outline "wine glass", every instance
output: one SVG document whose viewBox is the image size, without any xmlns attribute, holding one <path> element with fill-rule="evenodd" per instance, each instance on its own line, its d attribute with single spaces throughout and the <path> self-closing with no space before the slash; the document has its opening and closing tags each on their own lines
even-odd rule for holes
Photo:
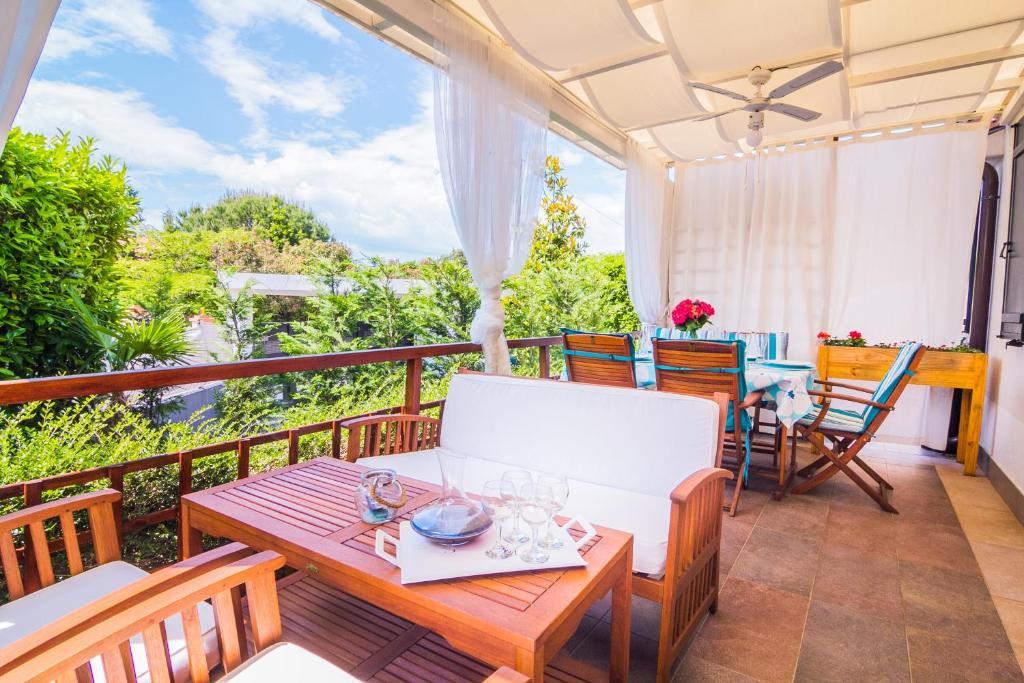
<svg viewBox="0 0 1024 683">
<path fill-rule="evenodd" d="M 532 542 L 529 547 L 518 554 L 523 561 L 534 564 L 541 564 L 549 561 L 549 555 L 538 543 L 539 530 L 548 520 L 548 513 L 544 505 L 533 496 L 529 496 L 521 505 L 520 513 L 524 521 L 530 526 Z"/>
<path fill-rule="evenodd" d="M 521 528 L 520 523 L 522 503 L 531 496 L 533 480 L 532 474 L 525 470 L 510 470 L 503 473 L 501 479 L 502 493 L 512 510 L 513 522 L 513 527 L 509 533 L 503 536 L 504 540 L 514 543 L 523 543 L 531 539 Z"/>
<path fill-rule="evenodd" d="M 544 474 L 538 476 L 536 486 L 536 500 L 542 504 L 548 514 L 545 535 L 537 542 L 541 547 L 551 549 L 561 548 L 564 544 L 558 537 L 553 534 L 552 525 L 554 516 L 565 507 L 569 493 L 569 487 L 567 479 L 564 475 Z"/>
<path fill-rule="evenodd" d="M 480 500 L 485 511 L 498 525 L 498 532 L 494 546 L 485 552 L 486 556 L 492 559 L 505 559 L 513 555 L 513 549 L 503 542 L 503 529 L 505 520 L 512 516 L 512 510 L 507 501 L 512 497 L 512 487 L 504 482 L 496 479 L 485 483 L 481 493 Z"/>
</svg>

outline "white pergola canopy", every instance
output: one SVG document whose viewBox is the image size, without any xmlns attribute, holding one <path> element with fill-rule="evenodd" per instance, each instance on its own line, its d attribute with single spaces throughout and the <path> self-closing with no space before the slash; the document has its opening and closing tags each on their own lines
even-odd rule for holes
<svg viewBox="0 0 1024 683">
<path fill-rule="evenodd" d="M 432 0 L 318 0 L 416 55 L 432 61 L 434 56 L 431 16 L 435 6 L 464 12 L 556 83 L 556 100 L 552 107 L 552 129 L 621 167 L 628 135 L 667 160 L 685 161 L 746 150 L 747 112 L 735 112 L 710 121 L 696 121 L 702 114 L 733 108 L 737 101 L 689 86 L 691 82 L 707 83 L 748 95 L 754 90 L 745 77 L 755 65 L 774 70 L 769 90 L 829 59 L 843 62 L 845 70 L 785 97 L 785 102 L 823 113 L 809 124 L 769 111 L 765 116 L 764 139 L 767 144 L 968 114 L 1008 112 L 1020 106 L 1024 47 L 1024 0 L 779 0 L 771 2 L 732 0 Z"/>
</svg>

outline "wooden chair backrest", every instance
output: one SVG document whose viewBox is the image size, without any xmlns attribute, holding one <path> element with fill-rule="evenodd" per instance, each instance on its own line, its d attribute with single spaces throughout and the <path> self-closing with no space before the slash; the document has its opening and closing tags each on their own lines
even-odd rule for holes
<svg viewBox="0 0 1024 683">
<path fill-rule="evenodd" d="M 658 390 L 697 396 L 711 397 L 717 393 L 725 393 L 733 403 L 742 402 L 740 373 L 716 372 L 711 369 L 740 368 L 739 349 L 738 344 L 693 340 L 668 340 L 654 338 L 653 343 L 656 385 Z M 682 368 L 686 370 L 664 370 L 657 366 Z M 700 368 L 710 369 L 702 372 Z"/>
<path fill-rule="evenodd" d="M 354 462 L 359 458 L 424 450 L 437 447 L 439 443 L 441 420 L 432 417 L 421 415 L 392 414 L 357 418 L 342 422 L 341 426 L 347 428 L 349 436 L 345 459 Z"/>
<path fill-rule="evenodd" d="M 55 584 L 55 577 L 50 546 L 46 533 L 46 523 L 52 519 L 58 520 L 70 575 L 76 575 L 84 571 L 81 549 L 73 515 L 81 511 L 87 512 L 96 563 L 103 564 L 121 559 L 119 540 L 113 506 L 121 500 L 121 494 L 111 488 L 69 497 L 37 505 L 0 517 L 0 561 L 11 599 L 17 599 L 37 589 Z M 20 529 L 26 529 L 25 568 L 19 565 L 14 535 Z"/>
<path fill-rule="evenodd" d="M 155 683 L 168 683 L 173 680 L 163 622 L 174 614 L 180 614 L 183 621 L 191 682 L 208 683 L 210 675 L 198 619 L 197 605 L 202 601 L 212 601 L 224 669 L 231 673 L 249 656 L 238 588 L 245 587 L 254 648 L 259 652 L 280 640 L 282 631 L 274 572 L 284 566 L 285 559 L 277 553 L 266 551 L 191 575 L 184 581 L 174 581 L 161 588 L 140 591 L 134 584 L 115 593 L 116 602 L 98 619 L 88 606 L 57 622 L 50 638 L 15 661 L 0 665 L 0 681 L 34 682 L 55 680 L 61 683 L 76 681 L 76 670 L 100 655 L 106 681 L 135 681 L 128 640 L 134 635 L 142 633 L 151 680 Z"/>
<path fill-rule="evenodd" d="M 575 382 L 636 388 L 635 364 L 628 359 L 633 357 L 632 339 L 624 335 L 587 333 L 563 333 L 563 348 L 569 352 L 564 355 L 568 379 Z M 586 354 L 593 354 L 606 357 L 596 357 L 584 355 L 572 355 L 571 351 Z"/>
</svg>

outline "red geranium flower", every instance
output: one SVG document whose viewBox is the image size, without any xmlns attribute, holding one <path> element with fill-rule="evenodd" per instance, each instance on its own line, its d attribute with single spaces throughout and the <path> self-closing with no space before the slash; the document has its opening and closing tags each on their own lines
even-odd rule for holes
<svg viewBox="0 0 1024 683">
<path fill-rule="evenodd" d="M 849 338 L 852 339 L 861 339 L 863 336 L 859 331 L 853 330 L 849 332 Z"/>
<path fill-rule="evenodd" d="M 823 341 L 831 338 L 830 334 L 824 331 L 822 331 L 817 334 L 817 339 L 818 339 Z"/>
</svg>

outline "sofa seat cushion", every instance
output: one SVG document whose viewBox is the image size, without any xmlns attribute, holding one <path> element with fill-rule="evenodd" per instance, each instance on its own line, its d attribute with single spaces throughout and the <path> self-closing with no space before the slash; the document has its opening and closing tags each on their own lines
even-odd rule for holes
<svg viewBox="0 0 1024 683">
<path fill-rule="evenodd" d="M 566 516 L 579 515 L 591 523 L 630 533 L 634 536 L 633 562 L 634 571 L 654 575 L 662 574 L 665 568 L 671 507 L 669 496 L 654 496 L 588 482 L 569 477 L 570 494 L 566 507 L 561 514 Z M 438 485 L 442 482 L 436 452 L 444 449 L 439 448 L 411 453 L 363 458 L 358 461 L 359 465 L 392 469 L 401 475 Z M 468 493 L 479 493 L 486 481 L 500 479 L 503 472 L 513 468 L 509 465 L 468 456 L 464 474 L 464 487 Z"/>
<path fill-rule="evenodd" d="M 250 658 L 234 671 L 220 680 L 225 682 L 230 681 L 237 683 L 280 683 L 281 681 L 300 680 L 304 683 L 335 682 L 340 683 L 359 683 L 357 679 L 331 663 L 297 645 L 290 643 L 277 643 Z"/>
<path fill-rule="evenodd" d="M 147 572 L 126 562 L 116 561 L 98 566 L 0 606 L 0 647 L 4 647 L 58 619 L 146 576 Z M 165 622 L 169 649 L 176 682 L 181 683 L 189 679 L 187 654 L 183 628 L 180 616 L 176 615 Z M 198 612 L 208 661 L 211 666 L 220 662 L 213 610 L 207 603 L 199 603 Z M 148 665 L 141 635 L 131 639 L 131 646 L 138 682 L 143 683 L 149 681 Z M 94 680 L 99 683 L 105 680 L 98 657 L 93 665 Z"/>
</svg>

